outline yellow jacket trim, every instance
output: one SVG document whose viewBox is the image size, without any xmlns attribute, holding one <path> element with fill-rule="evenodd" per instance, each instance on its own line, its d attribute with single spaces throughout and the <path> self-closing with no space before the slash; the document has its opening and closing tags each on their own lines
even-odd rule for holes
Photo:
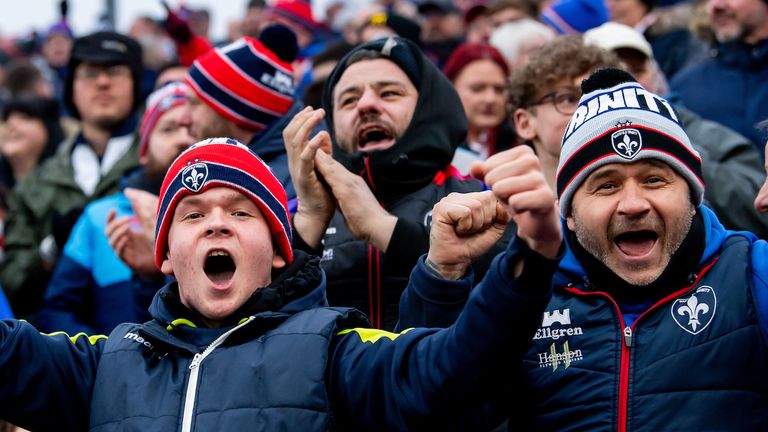
<svg viewBox="0 0 768 432">
<path fill-rule="evenodd" d="M 378 329 L 366 328 L 354 328 L 352 329 L 347 329 L 343 330 L 338 333 L 339 336 L 350 333 L 356 332 L 364 343 L 367 342 L 375 343 L 383 337 L 393 340 L 413 329 L 411 328 L 406 329 L 399 333 L 394 333 Z"/>
</svg>

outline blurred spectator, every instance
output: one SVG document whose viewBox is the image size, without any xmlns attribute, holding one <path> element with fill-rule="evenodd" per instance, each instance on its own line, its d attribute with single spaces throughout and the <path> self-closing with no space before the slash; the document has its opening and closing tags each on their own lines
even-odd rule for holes
<svg viewBox="0 0 768 432">
<path fill-rule="evenodd" d="M 64 104 L 64 83 L 66 80 L 66 75 L 67 67 L 74 38 L 73 34 L 65 19 L 62 19 L 48 29 L 42 44 L 41 51 L 42 57 L 33 57 L 33 62 L 40 70 L 53 87 L 53 94 L 58 101 L 62 110 L 62 115 L 67 115 L 66 108 Z"/>
<path fill-rule="evenodd" d="M 193 91 L 189 93 L 190 103 L 184 120 L 197 140 L 214 137 L 230 137 L 244 143 L 270 166 L 274 174 L 284 187 L 290 200 L 295 194 L 287 165 L 288 161 L 282 137 L 282 131 L 291 118 L 302 109 L 301 100 L 296 98 L 291 63 L 297 52 L 295 35 L 286 27 L 281 25 L 273 25 L 265 28 L 258 39 L 244 38 L 222 48 L 210 51 L 197 59 L 189 70 L 186 79 Z"/>
<path fill-rule="evenodd" d="M 462 15 L 450 0 L 423 0 L 418 3 L 418 10 L 422 18 L 422 28 L 421 37 L 423 52 L 441 69 L 454 49 L 464 40 L 464 23 Z"/>
<path fill-rule="evenodd" d="M 765 163 L 765 169 L 766 177 L 755 199 L 754 205 L 757 210 L 762 213 L 768 213 L 768 163 Z M 768 127 L 768 122 L 764 121 L 759 126 L 764 129 Z M 764 161 L 768 161 L 768 157 L 764 156 Z M 764 151 L 768 151 L 768 146 L 766 146 Z"/>
<path fill-rule="evenodd" d="M 557 33 L 569 35 L 582 33 L 590 29 L 598 26 L 608 21 L 609 17 L 604 0 L 555 0 L 546 5 L 541 12 L 541 21 L 553 28 Z"/>
<path fill-rule="evenodd" d="M 672 101 L 672 105 L 681 124 L 701 158 L 703 179 L 707 186 L 704 196 L 705 203 L 714 210 L 725 227 L 729 229 L 750 231 L 764 238 L 768 238 L 768 220 L 756 212 L 753 203 L 762 182 L 763 171 L 757 151 L 747 138 L 720 124 L 705 119 Z M 609 22 L 584 34 L 585 43 L 593 44 L 614 52 L 628 71 L 648 90 L 656 94 L 662 94 L 667 88 L 666 80 L 654 60 L 650 45 L 638 31 L 625 25 Z"/>
<path fill-rule="evenodd" d="M 155 292 L 165 284 L 165 278 L 156 267 L 153 259 L 154 229 L 144 229 L 137 221 L 127 188 L 158 195 L 165 173 L 179 154 L 195 142 L 181 121 L 186 100 L 187 86 L 182 83 L 172 83 L 150 94 L 140 129 L 139 159 L 141 167 L 125 175 L 121 182 L 121 191 L 93 202 L 88 205 L 74 227 L 46 290 L 43 306 L 37 318 L 38 328 L 47 332 L 64 331 L 72 335 L 82 332 L 89 334 L 109 334 L 116 325 L 123 322 L 143 322 L 150 319 L 148 309 Z"/>
<path fill-rule="evenodd" d="M 310 77 L 310 81 L 307 85 L 303 97 L 303 102 L 305 106 L 318 107 L 322 106 L 322 101 L 323 93 L 327 79 L 331 72 L 336 66 L 339 60 L 345 56 L 354 46 L 343 40 L 341 40 L 331 44 L 322 52 L 312 59 L 313 66 Z"/>
<path fill-rule="evenodd" d="M 179 60 L 184 65 L 189 66 L 199 56 L 207 52 L 213 47 L 208 38 L 194 33 L 188 21 L 188 15 L 183 7 L 176 11 L 168 7 L 166 3 L 162 3 L 166 6 L 166 17 L 162 24 L 175 44 Z"/>
<path fill-rule="evenodd" d="M 384 37 L 395 36 L 399 36 L 410 40 L 416 44 L 421 46 L 421 40 L 420 35 L 421 29 L 418 23 L 411 19 L 393 13 L 389 13 L 382 11 L 378 11 L 369 16 L 358 29 L 357 43 L 362 43 Z"/>
<path fill-rule="evenodd" d="M 556 35 L 552 29 L 538 21 L 528 18 L 523 18 L 502 25 L 495 29 L 490 39 L 490 44 L 497 48 L 504 56 L 512 71 L 526 63 L 530 55 L 542 46 L 554 39 Z"/>
<path fill-rule="evenodd" d="M 540 14 L 538 3 L 534 0 L 493 0 L 489 3 L 488 10 L 488 15 L 494 28 L 497 28 L 507 23 L 513 22 L 525 18 L 537 20 Z"/>
<path fill-rule="evenodd" d="M 208 9 L 204 8 L 199 8 L 197 9 L 188 9 L 188 14 L 186 18 L 190 25 L 192 32 L 196 35 L 204 38 L 209 39 L 210 23 L 210 13 Z"/>
<path fill-rule="evenodd" d="M 171 82 L 184 82 L 188 68 L 188 67 L 176 62 L 171 62 L 159 69 L 157 74 L 157 78 L 154 84 L 154 90 L 156 90 Z"/>
<path fill-rule="evenodd" d="M 762 157 L 766 139 L 764 131 L 755 126 L 768 117 L 768 31 L 768 3 L 762 0 L 707 0 L 706 9 L 717 42 L 713 45 L 710 57 L 682 70 L 669 81 L 671 89 L 684 105 L 701 116 L 729 127 L 749 138 Z"/>
<path fill-rule="evenodd" d="M 5 196 L 18 182 L 55 153 L 58 146 L 65 137 L 60 122 L 58 106 L 55 100 L 47 98 L 31 97 L 24 97 L 10 100 L 6 105 L 2 113 L 3 127 L 0 136 L 0 195 Z"/>
<path fill-rule="evenodd" d="M 656 0 L 605 0 L 611 21 L 630 26 L 641 32 L 651 45 L 654 57 L 664 73 L 670 79 L 688 63 L 701 60 L 705 54 L 705 48 L 703 43 L 696 39 L 688 29 L 688 23 L 691 10 L 689 6 L 684 9 L 685 13 L 678 13 L 676 8 L 655 8 Z"/>
<path fill-rule="evenodd" d="M 493 24 L 490 18 L 488 6 L 484 0 L 474 2 L 464 11 L 465 38 L 466 42 L 473 43 L 488 43 L 494 28 Z"/>
<path fill-rule="evenodd" d="M 264 23 L 265 19 L 267 5 L 265 0 L 249 0 L 247 6 L 246 12 L 241 23 L 241 28 L 242 36 L 257 37 Z M 230 40 L 233 41 L 238 38 L 234 38 Z"/>
<path fill-rule="evenodd" d="M 6 86 L 9 98 L 32 97 L 34 96 L 50 98 L 54 97 L 53 87 L 50 81 L 45 78 L 39 68 L 30 62 L 25 60 L 16 60 L 9 64 L 6 71 Z"/>
<path fill-rule="evenodd" d="M 76 39 L 68 67 L 68 77 L 65 87 L 65 101 L 72 115 L 80 120 L 80 134 L 60 145 L 58 152 L 37 170 L 17 184 L 9 196 L 5 243 L 6 257 L 0 269 L 0 281 L 17 316 L 27 317 L 38 310 L 51 271 L 73 225 L 88 202 L 117 192 L 118 181 L 125 172 L 137 165 L 136 144 L 133 133 L 136 126 L 136 110 L 139 104 L 140 80 L 142 73 L 141 46 L 131 38 L 114 32 L 99 32 Z"/>
<path fill-rule="evenodd" d="M 479 43 L 466 43 L 459 46 L 449 58 L 443 70 L 447 78 L 452 81 L 461 100 L 467 119 L 468 126 L 466 140 L 456 151 L 452 164 L 464 174 L 468 174 L 473 160 L 484 160 L 496 153 L 515 145 L 515 136 L 508 123 L 509 115 L 507 108 L 508 86 L 507 78 L 510 71 L 502 55 L 490 45 Z"/>
</svg>

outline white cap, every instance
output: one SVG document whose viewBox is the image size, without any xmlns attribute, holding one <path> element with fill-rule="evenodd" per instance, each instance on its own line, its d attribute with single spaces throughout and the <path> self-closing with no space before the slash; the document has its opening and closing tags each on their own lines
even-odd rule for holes
<svg viewBox="0 0 768 432">
<path fill-rule="evenodd" d="M 633 28 L 626 25 L 613 22 L 607 22 L 597 27 L 586 31 L 583 35 L 584 42 L 587 44 L 597 46 L 606 50 L 611 51 L 621 48 L 629 48 L 634 49 L 642 53 L 650 59 L 653 59 L 653 54 L 651 46 L 642 34 Z"/>
</svg>

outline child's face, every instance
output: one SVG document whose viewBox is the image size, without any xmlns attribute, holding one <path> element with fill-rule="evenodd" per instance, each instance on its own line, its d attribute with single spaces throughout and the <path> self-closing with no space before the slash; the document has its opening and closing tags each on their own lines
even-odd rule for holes
<svg viewBox="0 0 768 432">
<path fill-rule="evenodd" d="M 270 284 L 272 268 L 282 268 L 285 264 L 283 258 L 276 253 L 268 225 L 257 206 L 245 195 L 231 188 L 216 187 L 199 194 L 184 197 L 175 209 L 168 236 L 168 254 L 162 265 L 162 272 L 176 277 L 182 303 L 202 315 L 209 326 L 215 327 L 236 310 L 258 289 Z"/>
</svg>

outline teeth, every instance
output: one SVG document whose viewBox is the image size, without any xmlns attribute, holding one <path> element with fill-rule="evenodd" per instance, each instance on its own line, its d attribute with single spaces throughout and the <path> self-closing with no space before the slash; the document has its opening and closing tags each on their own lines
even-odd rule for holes
<svg viewBox="0 0 768 432">
<path fill-rule="evenodd" d="M 227 252 L 223 251 L 211 251 L 208 256 L 229 256 L 229 254 Z"/>
</svg>

